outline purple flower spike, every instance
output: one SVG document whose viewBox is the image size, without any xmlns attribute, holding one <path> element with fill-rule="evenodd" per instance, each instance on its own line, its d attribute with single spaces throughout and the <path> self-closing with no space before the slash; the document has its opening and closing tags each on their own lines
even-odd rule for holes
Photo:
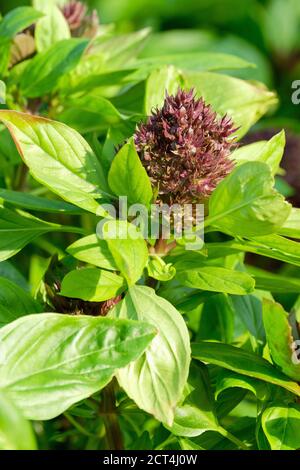
<svg viewBox="0 0 300 470">
<path fill-rule="evenodd" d="M 187 92 L 179 89 L 175 96 L 166 95 L 162 109 L 154 109 L 146 123 L 139 123 L 134 137 L 137 151 L 154 187 L 158 190 L 159 200 L 168 204 L 179 203 L 193 203 L 205 201 L 224 177 L 232 171 L 234 163 L 229 156 L 234 143 L 234 133 L 237 129 L 233 127 L 233 121 L 227 116 L 219 119 L 210 106 L 206 104 L 202 98 L 196 100 L 193 88 Z"/>
</svg>

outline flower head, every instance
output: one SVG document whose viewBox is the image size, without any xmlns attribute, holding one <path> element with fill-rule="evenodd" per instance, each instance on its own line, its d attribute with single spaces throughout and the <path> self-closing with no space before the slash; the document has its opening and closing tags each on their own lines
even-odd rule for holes
<svg viewBox="0 0 300 470">
<path fill-rule="evenodd" d="M 233 142 L 233 134 L 236 130 L 233 126 L 232 120 L 226 116 L 220 119 L 208 104 L 201 98 L 197 100 L 193 89 L 187 92 L 179 89 L 176 95 L 172 96 L 166 95 L 162 108 L 154 110 L 146 123 L 139 124 L 134 137 L 137 151 L 153 185 L 157 189 L 160 201 L 168 203 L 191 203 L 202 202 L 209 196 L 219 183 L 234 168 L 234 163 L 229 157 Z"/>
<path fill-rule="evenodd" d="M 99 23 L 99 19 L 97 13 L 95 9 L 89 16 L 87 13 L 87 7 L 81 2 L 76 0 L 72 0 L 62 7 L 62 12 L 68 23 L 72 36 L 77 37 L 94 37 L 98 31 Z"/>
</svg>

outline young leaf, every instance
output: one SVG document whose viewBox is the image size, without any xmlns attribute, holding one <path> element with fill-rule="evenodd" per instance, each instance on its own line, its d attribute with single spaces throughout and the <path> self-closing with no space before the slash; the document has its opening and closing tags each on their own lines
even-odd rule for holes
<svg viewBox="0 0 300 470">
<path fill-rule="evenodd" d="M 262 426 L 264 432 L 270 445 L 272 450 L 298 450 L 300 446 L 300 437 L 298 432 L 300 423 L 300 405 L 292 403 L 288 405 L 282 404 L 278 404 L 266 408 L 263 413 L 261 418 Z"/>
<path fill-rule="evenodd" d="M 108 188 L 100 165 L 95 155 L 89 145 L 76 131 L 61 123 L 43 118 L 13 111 L 0 110 L 0 119 L 8 128 L 16 144 L 20 154 L 34 178 L 64 199 L 82 208 L 101 215 L 107 215 L 95 199 L 100 197 L 100 193 Z"/>
<path fill-rule="evenodd" d="M 0 450 L 36 450 L 36 442 L 30 423 L 26 421 L 19 411 L 3 393 L 0 393 Z"/>
<path fill-rule="evenodd" d="M 175 276 L 176 272 L 176 270 L 174 266 L 170 263 L 166 264 L 162 258 L 160 256 L 152 255 L 148 262 L 147 267 L 148 275 L 153 278 L 160 281 L 164 281 L 165 282 L 170 280 Z"/>
<path fill-rule="evenodd" d="M 146 172 L 139 158 L 133 141 L 131 140 L 121 148 L 113 160 L 108 176 L 108 182 L 111 189 L 117 196 L 127 196 L 128 200 L 128 204 L 140 203 L 149 206 L 152 198 L 152 193 L 151 184 Z"/>
<path fill-rule="evenodd" d="M 262 141 L 253 143 L 239 148 L 233 152 L 231 157 L 236 163 L 238 165 L 245 163 L 248 161 L 259 161 L 264 162 L 269 165 L 272 173 L 274 176 L 278 171 L 279 167 L 283 154 L 286 140 L 285 139 L 285 134 L 284 129 L 268 141 Z"/>
<path fill-rule="evenodd" d="M 300 396 L 300 387 L 297 383 L 292 381 L 269 362 L 257 355 L 237 347 L 220 343 L 200 342 L 192 345 L 192 356 L 196 359 L 216 365 L 250 377 L 256 378 L 284 388 L 298 396 Z"/>
<path fill-rule="evenodd" d="M 41 311 L 41 308 L 37 301 L 36 301 L 25 291 L 16 284 L 7 279 L 0 277 L 0 327 L 22 316 Z"/>
<path fill-rule="evenodd" d="M 41 420 L 50 419 L 62 413 L 73 404 L 89 396 L 103 388 L 111 379 L 118 369 L 137 359 L 153 339 L 154 328 L 145 323 L 87 316 L 78 316 L 47 313 L 23 317 L 11 323 L 0 330 L 0 354 L 1 360 L 0 387 L 28 419 Z"/>
<path fill-rule="evenodd" d="M 175 407 L 182 395 L 187 379 L 190 361 L 190 344 L 188 332 L 184 320 L 175 308 L 164 299 L 156 295 L 152 289 L 144 286 L 135 286 L 130 288 L 124 299 L 114 309 L 109 312 L 109 316 L 123 318 L 129 318 L 148 322 L 158 330 L 158 334 L 145 353 L 136 361 L 119 371 L 118 376 L 119 383 L 140 408 L 152 414 L 159 420 L 170 426 L 173 422 Z"/>
<path fill-rule="evenodd" d="M 148 250 L 147 245 L 142 235 L 133 224 L 129 224 L 127 221 L 121 220 L 113 221 L 107 221 L 103 226 L 103 236 L 114 259 L 117 268 L 125 278 L 129 286 L 135 284 L 141 277 L 148 260 Z M 115 238 L 114 234 L 119 236 Z"/>
<path fill-rule="evenodd" d="M 238 167 L 220 183 L 212 195 L 209 202 L 209 217 L 206 224 L 212 225 L 218 229 L 235 235 L 249 237 L 260 236 L 270 234 L 277 231 L 283 224 L 290 213 L 291 207 L 278 192 L 273 189 L 274 182 L 270 169 L 267 164 L 260 162 L 248 162 Z"/>
<path fill-rule="evenodd" d="M 67 22 L 59 8 L 55 5 L 50 2 L 48 4 L 43 10 L 45 12 L 45 16 L 37 21 L 35 28 L 35 39 L 36 45 L 38 52 L 42 52 L 46 50 L 51 46 L 64 39 L 69 39 L 71 36 L 69 27 Z"/>
<path fill-rule="evenodd" d="M 75 242 L 67 248 L 67 252 L 74 257 L 79 260 L 96 266 L 102 268 L 109 270 L 115 271 L 118 269 L 115 261 L 106 241 L 97 237 L 97 235 L 90 235 L 80 239 Z"/>
<path fill-rule="evenodd" d="M 268 300 L 264 300 L 263 307 L 263 317 L 267 340 L 273 361 L 280 369 L 287 376 L 298 382 L 300 381 L 300 361 L 293 362 L 293 352 L 297 349 L 293 343 L 296 338 L 294 339 L 292 335 L 292 326 L 289 324 L 288 315 L 280 304 Z"/>
<path fill-rule="evenodd" d="M 29 98 L 39 97 L 51 92 L 54 90 L 61 76 L 73 69 L 79 61 L 89 41 L 83 39 L 73 38 L 62 40 L 54 44 L 48 49 L 36 55 L 27 65 L 21 77 L 20 86 L 20 90 L 23 95 Z"/>
<path fill-rule="evenodd" d="M 67 297 L 76 298 L 92 302 L 99 302 L 111 299 L 122 293 L 125 289 L 124 279 L 116 274 L 111 272 L 106 271 L 95 268 L 82 268 L 84 269 L 74 270 L 68 273 L 64 278 L 62 282 L 60 294 Z"/>
</svg>

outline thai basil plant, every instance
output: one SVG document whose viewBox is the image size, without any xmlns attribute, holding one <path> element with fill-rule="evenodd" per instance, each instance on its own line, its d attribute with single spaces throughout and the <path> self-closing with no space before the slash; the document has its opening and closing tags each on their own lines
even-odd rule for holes
<svg viewBox="0 0 300 470">
<path fill-rule="evenodd" d="M 3 17 L 0 23 L 1 120 L 0 139 L 0 444 L 3 449 L 255 449 L 296 449 L 300 447 L 300 366 L 298 352 L 300 312 L 299 292 L 300 240 L 300 215 L 274 187 L 285 145 L 284 130 L 268 141 L 242 145 L 241 139 L 255 122 L 276 106 L 276 95 L 261 84 L 232 77 L 229 70 L 253 67 L 242 59 L 224 54 L 206 52 L 141 59 L 139 53 L 151 32 L 147 30 L 121 35 L 78 2 L 44 2 L 35 0 L 32 7 L 19 7 Z M 279 276 L 273 266 L 285 266 Z"/>
</svg>

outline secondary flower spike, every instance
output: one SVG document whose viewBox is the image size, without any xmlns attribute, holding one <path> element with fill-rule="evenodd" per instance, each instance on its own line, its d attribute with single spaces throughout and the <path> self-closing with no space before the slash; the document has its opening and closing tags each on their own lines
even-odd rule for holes
<svg viewBox="0 0 300 470">
<path fill-rule="evenodd" d="M 168 204 L 177 203 L 193 203 L 205 201 L 223 178 L 233 170 L 234 163 L 229 157 L 234 141 L 233 135 L 236 130 L 231 119 L 227 115 L 219 119 L 210 106 L 206 104 L 202 98 L 196 100 L 194 90 L 186 91 L 179 89 L 175 96 L 166 95 L 162 108 L 154 110 L 146 123 L 139 124 L 134 137 L 136 148 L 154 187 L 158 190 L 159 200 Z"/>
<path fill-rule="evenodd" d="M 72 0 L 62 7 L 62 12 L 66 19 L 69 25 L 72 36 L 77 37 L 94 37 L 97 33 L 99 25 L 99 18 L 96 10 L 93 10 L 89 16 L 87 13 L 87 9 L 86 5 L 79 1 L 75 0 Z"/>
</svg>

